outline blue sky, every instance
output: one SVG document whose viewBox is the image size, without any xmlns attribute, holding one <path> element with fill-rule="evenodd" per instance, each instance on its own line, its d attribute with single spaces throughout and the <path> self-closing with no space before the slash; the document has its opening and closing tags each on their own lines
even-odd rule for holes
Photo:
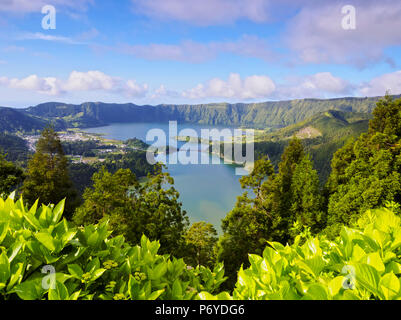
<svg viewBox="0 0 401 320">
<path fill-rule="evenodd" d="M 250 102 L 305 98 L 325 98 L 345 96 L 368 96 L 383 95 L 387 89 L 394 94 L 401 94 L 401 2 L 397 0 L 374 1 L 370 0 L 339 1 L 335 0 L 284 0 L 279 2 L 271 0 L 118 0 L 0 0 L 0 106 L 23 107 L 49 101 L 60 101 L 70 103 L 81 103 L 86 101 L 131 102 L 138 104 L 231 102 Z M 42 29 L 42 20 L 46 15 L 41 12 L 44 5 L 52 5 L 56 13 L 56 29 Z M 341 11 L 348 4 L 354 11 Z M 354 27 L 344 28 L 344 21 L 350 26 L 355 22 Z"/>
</svg>

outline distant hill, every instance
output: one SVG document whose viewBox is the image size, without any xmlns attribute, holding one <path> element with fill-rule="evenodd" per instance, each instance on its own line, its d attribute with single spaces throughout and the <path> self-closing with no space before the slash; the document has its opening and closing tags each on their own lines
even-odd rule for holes
<svg viewBox="0 0 401 320">
<path fill-rule="evenodd" d="M 40 130 L 46 125 L 46 121 L 30 115 L 20 110 L 10 108 L 0 107 L 0 132 L 5 133 L 14 133 L 18 131 L 33 132 Z"/>
<path fill-rule="evenodd" d="M 380 97 L 371 97 L 367 98 L 310 99 L 245 104 L 241 103 L 235 104 L 222 103 L 195 105 L 174 105 L 140 106 L 133 104 L 114 104 L 98 102 L 89 102 L 77 105 L 54 102 L 45 103 L 21 110 L 31 116 L 35 116 L 47 120 L 63 121 L 69 127 L 92 127 L 121 122 L 165 122 L 171 120 L 190 123 L 199 123 L 212 125 L 245 126 L 259 128 L 279 128 L 294 124 L 309 118 L 319 113 L 330 110 L 334 110 L 346 112 L 371 113 Z"/>
<path fill-rule="evenodd" d="M 37 133 L 41 131 L 44 127 L 50 123 L 54 123 L 53 124 L 57 130 L 62 130 L 66 128 L 66 125 L 65 121 L 52 118 L 45 118 L 31 114 L 27 113 L 24 109 L 17 109 L 5 107 L 0 107 L 0 133 L 14 133 L 18 132 L 31 133 Z"/>
<path fill-rule="evenodd" d="M 256 136 L 255 151 L 258 154 L 267 154 L 273 163 L 277 165 L 280 160 L 281 155 L 288 142 L 294 135 L 303 140 L 306 152 L 310 154 L 314 162 L 315 167 L 318 172 L 321 181 L 325 182 L 330 172 L 332 156 L 336 150 L 343 146 L 348 139 L 360 137 L 358 136 L 367 130 L 371 114 L 363 113 L 344 112 L 335 110 L 328 110 L 296 124 L 280 129 L 270 133 L 260 133 Z"/>
</svg>

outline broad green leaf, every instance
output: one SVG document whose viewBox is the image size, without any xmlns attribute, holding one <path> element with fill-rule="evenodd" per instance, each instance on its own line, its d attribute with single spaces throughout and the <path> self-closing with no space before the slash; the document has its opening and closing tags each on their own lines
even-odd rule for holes
<svg viewBox="0 0 401 320">
<path fill-rule="evenodd" d="M 39 280 L 25 281 L 20 284 L 16 287 L 15 291 L 19 297 L 23 300 L 41 300 L 45 291 L 44 290 L 41 285 L 41 283 L 40 278 Z"/>
<path fill-rule="evenodd" d="M 24 265 L 24 263 L 20 262 L 21 263 L 14 264 L 12 265 L 11 270 L 11 275 L 9 283 L 7 287 L 7 291 L 10 291 L 13 287 L 15 285 L 20 283 L 23 277 Z"/>
<path fill-rule="evenodd" d="M 380 277 L 378 271 L 373 267 L 369 265 L 365 264 L 356 264 L 354 265 L 355 271 L 355 276 L 357 283 L 357 287 L 361 286 L 362 287 L 369 291 L 373 294 L 378 297 L 382 297 L 382 294 L 378 291 L 378 287 L 380 279 Z"/>
<path fill-rule="evenodd" d="M 333 297 L 339 293 L 339 291 L 343 288 L 344 278 L 343 276 L 337 276 L 328 283 L 328 289 L 331 296 Z"/>
<path fill-rule="evenodd" d="M 377 271 L 381 273 L 385 271 L 385 267 L 383 263 L 379 253 L 378 252 L 374 252 L 367 255 L 366 259 L 366 263 L 369 265 L 370 265 L 376 269 Z"/>
<path fill-rule="evenodd" d="M 77 264 L 69 264 L 68 266 L 68 270 L 72 276 L 76 277 L 77 279 L 81 279 L 84 272 L 83 271 L 81 267 Z"/>
<path fill-rule="evenodd" d="M 9 223 L 7 222 L 0 222 L 0 245 L 6 236 L 9 228 Z"/>
<path fill-rule="evenodd" d="M 9 279 L 11 274 L 10 271 L 10 264 L 7 256 L 5 252 L 3 252 L 0 256 L 0 283 L 4 283 L 5 285 Z"/>
<path fill-rule="evenodd" d="M 178 280 L 177 278 L 173 283 L 172 288 L 172 294 L 174 298 L 179 299 L 181 298 L 182 294 L 182 289 L 179 278 Z"/>
<path fill-rule="evenodd" d="M 40 232 L 34 235 L 37 240 L 44 245 L 47 249 L 51 251 L 55 251 L 56 250 L 56 246 L 54 238 L 49 234 L 48 233 Z"/>
<path fill-rule="evenodd" d="M 160 289 L 162 290 L 158 290 L 151 293 L 147 298 L 147 300 L 155 300 L 161 296 L 159 295 L 162 295 L 165 290 L 166 289 Z"/>
<path fill-rule="evenodd" d="M 380 287 L 383 294 L 386 300 L 392 299 L 397 296 L 399 295 L 400 289 L 400 282 L 398 278 L 392 272 L 384 275 L 380 281 Z"/>
<path fill-rule="evenodd" d="M 53 224 L 54 224 L 58 223 L 62 216 L 64 209 L 65 203 L 65 199 L 63 199 L 63 200 L 59 202 L 55 208 L 53 210 L 53 216 L 52 220 Z"/>
<path fill-rule="evenodd" d="M 57 281 L 54 289 L 52 288 L 49 289 L 48 294 L 48 299 L 51 300 L 68 300 L 69 296 L 68 291 L 64 284 Z"/>
</svg>

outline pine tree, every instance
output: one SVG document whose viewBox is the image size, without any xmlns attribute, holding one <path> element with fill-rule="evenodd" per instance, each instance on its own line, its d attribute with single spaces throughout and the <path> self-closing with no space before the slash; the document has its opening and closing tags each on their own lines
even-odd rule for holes
<svg viewBox="0 0 401 320">
<path fill-rule="evenodd" d="M 37 143 L 35 153 L 28 163 L 27 177 L 22 187 L 22 193 L 25 201 L 31 206 L 38 198 L 41 203 L 47 204 L 52 203 L 57 203 L 66 197 L 66 202 L 64 214 L 67 219 L 71 218 L 72 214 L 79 203 L 79 199 L 71 181 L 68 170 L 68 161 L 63 151 L 61 143 L 59 138 L 53 127 L 48 127 L 43 130 L 40 138 Z"/>
<path fill-rule="evenodd" d="M 386 201 L 401 202 L 401 99 L 393 100 L 389 95 L 379 101 L 373 113 L 374 117 L 370 122 L 368 132 L 361 135 L 353 144 L 349 143 L 341 149 L 337 151 L 332 161 L 332 172 L 327 185 L 329 191 L 328 214 L 328 226 L 326 233 L 333 237 L 337 235 L 341 224 L 349 225 L 355 223 L 359 216 L 368 209 L 379 207 L 384 205 Z"/>
<path fill-rule="evenodd" d="M 216 230 L 212 224 L 201 221 L 201 222 L 194 222 L 185 235 L 185 240 L 187 249 L 187 253 L 185 256 L 185 261 L 190 265 L 194 267 L 201 265 L 205 266 L 212 267 L 215 261 L 215 255 L 214 250 L 218 239 Z"/>
<path fill-rule="evenodd" d="M 318 174 L 313 168 L 311 160 L 306 155 L 297 166 L 292 177 L 291 192 L 291 200 L 292 204 L 290 209 L 292 218 L 300 228 L 309 227 L 312 233 L 316 234 L 322 230 L 325 225 L 325 215 L 323 209 L 323 198 L 320 191 L 320 186 Z M 294 237 L 298 234 L 295 232 L 291 235 Z M 298 229 L 293 231 L 303 231 Z"/>
<path fill-rule="evenodd" d="M 242 264 L 248 265 L 248 253 L 262 254 L 267 241 L 276 241 L 285 244 L 291 240 L 291 229 L 295 220 L 292 214 L 292 179 L 297 166 L 304 159 L 304 150 L 300 140 L 294 137 L 289 143 L 282 156 L 282 160 L 279 166 L 279 171 L 276 175 L 271 162 L 265 157 L 256 161 L 252 173 L 240 179 L 241 185 L 244 189 L 250 189 L 254 196 L 249 196 L 248 191 L 239 197 L 235 206 L 223 221 L 222 228 L 224 233 L 218 244 L 218 260 L 223 261 L 229 278 L 227 282 L 229 288 L 235 280 L 235 273 Z"/>
</svg>

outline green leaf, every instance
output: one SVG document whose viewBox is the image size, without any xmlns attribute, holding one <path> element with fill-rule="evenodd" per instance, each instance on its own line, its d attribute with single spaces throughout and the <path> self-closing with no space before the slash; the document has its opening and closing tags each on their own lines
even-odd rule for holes
<svg viewBox="0 0 401 320">
<path fill-rule="evenodd" d="M 81 279 L 84 272 L 83 271 L 81 267 L 77 264 L 69 264 L 68 266 L 68 270 L 72 276 L 73 276 L 78 279 Z"/>
<path fill-rule="evenodd" d="M 338 294 L 341 289 L 343 288 L 344 278 L 343 276 L 337 276 L 329 282 L 328 287 L 329 292 L 332 297 L 333 297 Z"/>
<path fill-rule="evenodd" d="M 372 293 L 378 297 L 382 297 L 382 294 L 378 291 L 378 287 L 380 279 L 380 277 L 378 271 L 373 267 L 369 265 L 365 264 L 356 264 L 354 265 L 355 271 L 355 277 L 357 281 L 357 286 L 361 286 Z"/>
<path fill-rule="evenodd" d="M 7 222 L 4 222 L 0 223 L 0 245 L 6 236 L 9 228 L 9 223 Z"/>
<path fill-rule="evenodd" d="M 367 255 L 366 259 L 366 263 L 369 265 L 370 265 L 376 269 L 377 271 L 381 273 L 385 271 L 385 267 L 383 263 L 379 253 L 378 252 L 374 252 Z"/>
<path fill-rule="evenodd" d="M 179 278 L 178 280 L 177 278 L 173 283 L 172 288 L 172 294 L 174 298 L 179 299 L 182 297 L 182 289 Z"/>
<path fill-rule="evenodd" d="M 384 275 L 380 281 L 380 287 L 383 294 L 386 300 L 392 299 L 399 295 L 400 287 L 400 282 L 398 278 L 392 272 Z"/>
<path fill-rule="evenodd" d="M 52 236 L 47 233 L 41 232 L 39 233 L 37 233 L 34 235 L 37 240 L 44 245 L 47 249 L 51 251 L 55 251 L 56 249 L 56 245 L 54 240 Z"/>
<path fill-rule="evenodd" d="M 155 280 L 159 279 L 164 276 L 164 275 L 167 271 L 167 264 L 163 262 L 159 264 L 153 269 L 151 280 Z"/>
<path fill-rule="evenodd" d="M 3 252 L 0 256 L 0 283 L 7 283 L 7 282 L 10 277 L 10 264 L 7 256 L 5 252 Z"/>
<path fill-rule="evenodd" d="M 48 299 L 51 300 L 68 300 L 69 296 L 68 291 L 64 284 L 57 281 L 54 289 L 50 288 L 48 292 Z"/>
<path fill-rule="evenodd" d="M 9 283 L 7 287 L 7 291 L 9 291 L 13 288 L 15 284 L 20 283 L 23 277 L 24 265 L 24 263 L 20 262 L 21 263 L 13 264 L 13 266 L 11 268 L 11 275 Z"/>
<path fill-rule="evenodd" d="M 161 293 L 162 295 L 165 290 L 166 289 L 164 289 L 160 289 L 162 290 L 158 290 L 151 293 L 147 298 L 147 300 L 155 300 L 160 297 Z"/>
<path fill-rule="evenodd" d="M 65 199 L 62 199 L 53 210 L 53 217 L 52 221 L 54 225 L 55 224 L 58 223 L 62 216 L 64 209 L 65 203 Z"/>
<path fill-rule="evenodd" d="M 312 284 L 307 290 L 307 292 L 306 297 L 315 300 L 328 300 L 328 295 L 326 289 L 323 285 L 316 283 L 317 284 Z"/>
<path fill-rule="evenodd" d="M 16 287 L 15 291 L 19 297 L 23 300 L 41 300 L 43 296 L 44 292 L 43 288 L 42 288 L 40 279 L 36 280 L 27 281 L 23 282 Z"/>
</svg>

